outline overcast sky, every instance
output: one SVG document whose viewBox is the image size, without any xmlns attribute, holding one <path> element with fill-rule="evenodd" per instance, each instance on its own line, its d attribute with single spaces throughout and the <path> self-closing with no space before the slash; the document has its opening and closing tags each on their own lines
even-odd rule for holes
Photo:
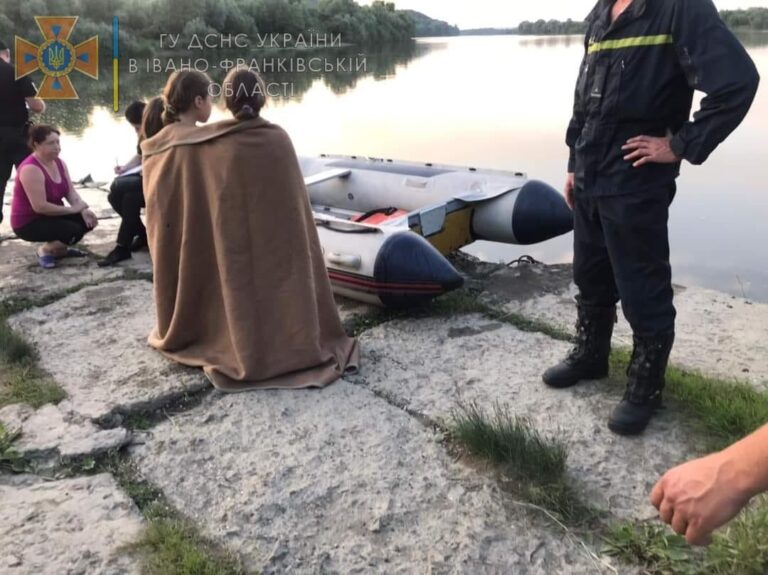
<svg viewBox="0 0 768 575">
<path fill-rule="evenodd" d="M 526 0 L 395 0 L 396 8 L 417 10 L 437 19 L 445 20 L 462 28 L 487 27 L 516 27 L 522 20 L 553 19 L 563 20 L 570 18 L 577 20 L 583 19 L 595 4 L 595 0 L 541 0 L 534 2 Z M 768 7 L 768 0 L 714 0 L 719 9 L 731 9 L 751 7 Z M 371 0 L 361 0 L 361 4 L 369 4 Z"/>
</svg>

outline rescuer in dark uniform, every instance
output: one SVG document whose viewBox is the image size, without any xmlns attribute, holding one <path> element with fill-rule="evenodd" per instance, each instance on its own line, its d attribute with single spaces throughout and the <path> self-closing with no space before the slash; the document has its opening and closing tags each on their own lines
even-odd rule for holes
<svg viewBox="0 0 768 575">
<path fill-rule="evenodd" d="M 11 174 L 13 165 L 17 167 L 31 152 L 26 145 L 26 129 L 29 118 L 28 109 L 35 113 L 42 113 L 45 108 L 44 102 L 36 97 L 37 91 L 30 79 L 27 77 L 16 80 L 14 68 L 10 63 L 10 50 L 4 42 L 0 39 L 0 223 L 3 219 L 3 200 L 6 186 Z"/>
<path fill-rule="evenodd" d="M 574 112 L 565 137 L 570 153 L 565 196 L 574 213 L 574 280 L 578 288 L 577 344 L 564 361 L 543 373 L 544 383 L 555 388 L 568 388 L 582 380 L 606 377 L 617 300 L 621 300 L 623 312 L 632 327 L 634 346 L 624 398 L 609 417 L 609 429 L 626 436 L 642 432 L 660 404 L 667 361 L 673 344 L 675 316 L 667 231 L 668 209 L 675 194 L 681 159 L 699 165 L 741 122 L 753 102 L 759 81 L 755 66 L 738 40 L 725 26 L 711 0 L 600 0 L 588 17 L 585 52 L 576 86 Z M 694 88 L 707 94 L 693 120 L 689 120 Z"/>
</svg>

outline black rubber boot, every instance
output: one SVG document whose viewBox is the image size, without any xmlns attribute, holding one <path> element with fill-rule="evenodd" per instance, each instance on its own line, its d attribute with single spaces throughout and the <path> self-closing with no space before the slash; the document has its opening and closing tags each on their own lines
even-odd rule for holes
<svg viewBox="0 0 768 575">
<path fill-rule="evenodd" d="M 628 381 L 624 398 L 614 410 L 608 422 L 609 430 L 621 435 L 638 435 L 644 431 L 652 417 L 662 404 L 662 393 L 665 383 L 665 372 L 674 340 L 674 332 L 651 337 L 642 337 L 634 336 L 634 346 L 631 360 L 627 369 Z"/>
<path fill-rule="evenodd" d="M 120 262 L 132 258 L 130 248 L 122 247 L 124 246 L 117 245 L 106 257 L 96 264 L 100 267 L 106 267 L 115 265 Z"/>
<path fill-rule="evenodd" d="M 554 388 L 568 388 L 584 380 L 599 379 L 608 376 L 611 339 L 616 318 L 616 307 L 596 307 L 580 305 L 578 309 L 578 317 L 576 325 L 576 344 L 563 361 L 545 371 L 542 378 L 545 384 Z"/>
</svg>

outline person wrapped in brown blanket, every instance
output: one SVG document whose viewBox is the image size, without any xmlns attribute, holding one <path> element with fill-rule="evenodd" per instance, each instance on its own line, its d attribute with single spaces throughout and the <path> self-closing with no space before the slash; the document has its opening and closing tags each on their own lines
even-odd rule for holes
<svg viewBox="0 0 768 575">
<path fill-rule="evenodd" d="M 344 333 L 333 298 L 304 181 L 292 143 L 285 130 L 257 116 L 264 102 L 263 92 L 247 94 L 234 110 L 237 118 L 196 128 L 196 121 L 206 121 L 209 96 L 178 76 L 197 72 L 180 72 L 171 77 L 164 93 L 169 124 L 158 135 L 142 143 L 148 237 L 153 263 L 157 323 L 149 338 L 149 344 L 174 361 L 190 366 L 201 366 L 216 388 L 227 391 L 240 391 L 257 388 L 296 388 L 321 387 L 358 368 L 358 343 Z M 222 86 L 230 93 L 236 72 L 232 72 Z M 231 106 L 236 98 L 226 98 Z"/>
</svg>

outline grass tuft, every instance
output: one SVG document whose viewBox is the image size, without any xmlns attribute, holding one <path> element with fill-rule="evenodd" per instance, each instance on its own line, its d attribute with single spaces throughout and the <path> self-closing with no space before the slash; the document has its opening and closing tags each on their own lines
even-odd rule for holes
<svg viewBox="0 0 768 575">
<path fill-rule="evenodd" d="M 720 534 L 715 536 L 713 544 L 708 549 L 704 568 L 702 572 L 714 575 L 765 575 L 768 571 L 768 497 L 763 496 Z"/>
<path fill-rule="evenodd" d="M 693 561 L 692 552 L 684 537 L 674 534 L 663 525 L 645 523 L 638 525 L 631 523 L 621 523 L 611 527 L 604 537 L 605 543 L 603 552 L 618 559 L 624 563 L 641 566 L 648 575 L 694 575 L 698 574 L 697 567 Z"/>
<path fill-rule="evenodd" d="M 0 362 L 8 364 L 19 365 L 27 365 L 33 363 L 36 358 L 35 350 L 29 343 L 12 331 L 4 316 L 0 316 Z"/>
<path fill-rule="evenodd" d="M 143 574 L 152 575 L 238 575 L 246 573 L 239 560 L 232 554 L 217 548 L 202 537 L 195 526 L 185 519 L 177 518 L 160 517 L 151 520 L 140 540 L 128 549 L 140 552 L 143 560 Z"/>
<path fill-rule="evenodd" d="M 463 446 L 469 453 L 490 463 L 500 471 L 509 489 L 527 502 L 544 508 L 570 524 L 593 518 L 594 513 L 582 503 L 566 479 L 567 450 L 557 439 L 545 439 L 533 428 L 528 420 L 512 415 L 507 407 L 496 402 L 490 415 L 475 403 L 460 406 L 452 412 L 449 433 L 455 442 Z"/>
<path fill-rule="evenodd" d="M 6 310 L 4 308 L 7 304 L 3 301 L 0 312 L 0 408 L 10 404 L 24 403 L 36 408 L 49 403 L 57 403 L 65 397 L 65 392 L 54 382 L 36 367 L 37 355 L 33 347 L 11 329 L 7 322 Z"/>
<path fill-rule="evenodd" d="M 495 465 L 526 479 L 558 478 L 564 475 L 567 456 L 566 448 L 555 440 L 545 439 L 533 428 L 528 420 L 511 414 L 508 407 L 498 403 L 494 404 L 493 411 L 490 416 L 474 402 L 469 404 L 459 406 L 452 414 L 453 423 L 452 430 L 454 435 L 471 453 L 489 461 Z"/>
<path fill-rule="evenodd" d="M 712 545 L 703 549 L 692 549 L 682 536 L 675 534 L 665 526 L 657 523 L 634 524 L 630 522 L 614 525 L 604 537 L 605 541 L 604 552 L 628 564 L 639 565 L 650 575 L 765 575 L 768 571 L 768 497 L 764 496 L 743 513 L 726 528 L 715 534 Z"/>
<path fill-rule="evenodd" d="M 0 363 L 0 409 L 6 405 L 23 403 L 35 408 L 48 404 L 56 404 L 66 397 L 64 390 L 49 378 L 41 373 L 35 367 L 8 367 Z"/>
</svg>

